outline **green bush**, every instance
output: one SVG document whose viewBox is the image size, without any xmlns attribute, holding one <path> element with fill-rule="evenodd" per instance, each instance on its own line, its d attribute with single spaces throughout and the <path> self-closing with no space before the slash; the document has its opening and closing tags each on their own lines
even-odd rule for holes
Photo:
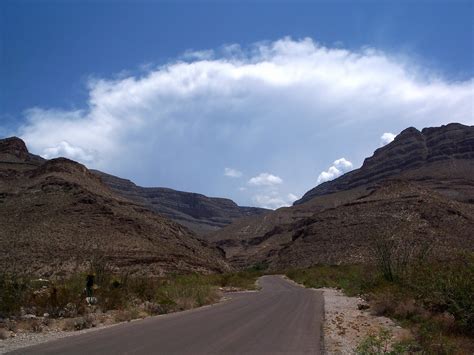
<svg viewBox="0 0 474 355">
<path fill-rule="evenodd" d="M 260 270 L 254 269 L 247 269 L 249 270 L 242 271 L 235 273 L 229 273 L 217 275 L 213 275 L 212 281 L 214 284 L 223 287 L 232 287 L 241 289 L 252 290 L 257 288 L 256 283 L 257 279 L 264 274 Z"/>
<path fill-rule="evenodd" d="M 157 302 L 168 307 L 171 310 L 181 310 L 198 307 L 212 303 L 219 299 L 219 295 L 215 286 L 210 282 L 211 280 L 205 276 L 196 274 L 192 274 L 188 275 L 183 275 L 175 276 L 172 278 L 165 284 L 158 288 L 156 298 Z"/>
<path fill-rule="evenodd" d="M 286 276 L 293 280 L 306 286 L 306 287 L 319 288 L 327 287 L 334 288 L 342 288 L 347 295 L 351 296 L 363 294 L 372 290 L 383 282 L 369 267 L 360 265 L 347 265 L 335 266 L 320 265 L 305 269 L 294 269 L 287 272 Z"/>
<path fill-rule="evenodd" d="M 198 307 L 218 301 L 220 297 L 219 287 L 226 286 L 248 289 L 254 289 L 256 279 L 262 274 L 260 270 L 262 266 L 236 273 L 205 275 L 198 274 L 176 275 L 169 275 L 161 278 L 131 277 L 127 274 L 114 274 L 107 266 L 103 259 L 98 258 L 91 262 L 91 267 L 88 273 L 79 273 L 66 278 L 38 282 L 29 278 L 4 274 L 0 275 L 0 317 L 7 317 L 20 314 L 22 307 L 26 312 L 41 315 L 46 312 L 53 317 L 77 317 L 86 315 L 91 309 L 87 306 L 85 289 L 87 274 L 95 274 L 95 282 L 92 292 L 93 296 L 97 298 L 97 304 L 93 307 L 103 311 L 114 310 L 126 311 L 141 305 L 145 305 L 143 309 L 151 309 L 151 314 L 164 313 Z"/>
<path fill-rule="evenodd" d="M 410 231 L 400 231 L 394 235 L 387 232 L 371 239 L 372 241 L 370 250 L 379 272 L 386 281 L 393 282 L 400 281 L 404 279 L 406 275 L 412 268 L 424 263 L 427 257 L 430 253 L 433 245 L 432 241 L 419 237 L 414 237 Z"/>
<path fill-rule="evenodd" d="M 408 279 L 405 283 L 414 294 L 414 296 L 428 308 L 434 312 L 440 313 L 447 312 L 453 316 L 459 329 L 467 333 L 474 334 L 474 254 L 461 254 L 454 261 L 441 263 L 439 262 L 421 266 L 413 270 Z"/>
<path fill-rule="evenodd" d="M 5 318 L 19 312 L 22 306 L 24 306 L 30 287 L 30 283 L 28 278 L 20 276 L 16 276 L 8 273 L 2 273 L 0 276 L 0 318 Z"/>
<path fill-rule="evenodd" d="M 381 329 L 378 334 L 371 334 L 361 341 L 361 342 L 356 349 L 355 353 L 358 355 L 393 355 L 404 354 L 408 353 L 409 347 L 408 345 L 402 343 L 398 343 L 392 344 L 391 340 L 392 336 L 391 332 L 385 329 Z"/>
</svg>

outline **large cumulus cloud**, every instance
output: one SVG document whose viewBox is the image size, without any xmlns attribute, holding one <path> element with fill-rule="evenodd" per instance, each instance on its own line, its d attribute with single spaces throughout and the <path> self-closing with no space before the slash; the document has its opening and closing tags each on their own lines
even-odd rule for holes
<svg viewBox="0 0 474 355">
<path fill-rule="evenodd" d="M 94 167 L 127 177 L 146 185 L 161 185 L 215 195 L 229 196 L 242 203 L 258 203 L 253 192 L 228 187 L 232 180 L 224 178 L 222 171 L 229 166 L 239 166 L 251 177 L 268 170 L 282 178 L 281 193 L 301 195 L 316 184 L 317 174 L 337 157 L 345 156 L 356 165 L 377 146 L 382 132 L 398 132 L 407 126 L 413 125 L 420 128 L 454 121 L 473 124 L 473 79 L 454 82 L 404 58 L 370 48 L 355 51 L 326 47 L 309 38 L 298 40 L 284 38 L 273 42 L 262 42 L 243 49 L 237 45 L 225 46 L 220 49 L 186 53 L 177 60 L 149 70 L 141 75 L 117 79 L 97 78 L 89 81 L 89 98 L 84 110 L 37 107 L 25 111 L 25 122 L 16 133 L 26 140 L 33 151 L 44 156 L 65 155 Z"/>
</svg>

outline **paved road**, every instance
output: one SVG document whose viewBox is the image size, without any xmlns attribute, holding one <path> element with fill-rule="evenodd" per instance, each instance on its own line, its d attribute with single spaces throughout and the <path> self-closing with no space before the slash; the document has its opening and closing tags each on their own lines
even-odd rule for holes
<svg viewBox="0 0 474 355">
<path fill-rule="evenodd" d="M 278 276 L 264 276 L 259 281 L 263 289 L 259 292 L 232 293 L 231 299 L 219 304 L 194 310 L 149 318 L 140 321 L 122 324 L 102 330 L 65 338 L 35 346 L 18 350 L 19 354 L 163 354 L 320 354 L 320 333 L 323 309 L 322 295 L 315 291 L 302 288 L 291 283 Z"/>
</svg>

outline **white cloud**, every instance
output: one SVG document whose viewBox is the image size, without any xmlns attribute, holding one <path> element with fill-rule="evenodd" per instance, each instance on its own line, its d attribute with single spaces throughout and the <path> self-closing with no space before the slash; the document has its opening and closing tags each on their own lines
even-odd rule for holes
<svg viewBox="0 0 474 355">
<path fill-rule="evenodd" d="M 345 172 L 352 170 L 353 166 L 353 164 L 349 161 L 344 158 L 341 158 L 335 161 L 334 160 L 333 166 L 342 171 Z"/>
<path fill-rule="evenodd" d="M 258 186 L 271 186 L 278 185 L 283 183 L 283 181 L 280 177 L 267 173 L 262 173 L 257 176 L 251 178 L 248 182 L 249 185 Z"/>
<path fill-rule="evenodd" d="M 183 58 L 189 60 L 208 60 L 212 59 L 214 55 L 214 51 L 212 50 L 204 50 L 198 51 L 188 50 L 183 54 Z"/>
<path fill-rule="evenodd" d="M 42 156 L 43 158 L 50 159 L 57 157 L 67 157 L 71 159 L 86 162 L 92 162 L 94 159 L 94 154 L 92 151 L 81 148 L 82 147 L 73 146 L 66 141 L 62 141 L 54 147 L 49 147 L 44 149 Z"/>
<path fill-rule="evenodd" d="M 300 198 L 296 195 L 292 193 L 290 193 L 287 195 L 287 199 L 290 204 L 291 204 L 295 201 L 299 199 Z"/>
<path fill-rule="evenodd" d="M 292 206 L 290 205 L 299 198 L 295 194 L 289 193 L 286 198 L 281 196 L 279 192 L 275 191 L 270 191 L 267 193 L 263 193 L 253 196 L 253 202 L 258 206 L 263 208 L 274 209 L 282 207 Z"/>
<path fill-rule="evenodd" d="M 400 131 L 409 126 L 423 127 L 455 122 L 474 124 L 474 80 L 452 81 L 402 58 L 371 48 L 352 51 L 338 47 L 326 47 L 308 38 L 300 40 L 285 38 L 272 42 L 261 42 L 243 49 L 238 45 L 227 46 L 220 49 L 189 52 L 185 56 L 190 61 L 183 61 L 182 57 L 137 76 L 92 79 L 88 85 L 89 97 L 87 103 L 76 103 L 84 110 L 63 110 L 55 108 L 35 108 L 25 111 L 25 124 L 15 133 L 25 140 L 33 153 L 45 155 L 63 154 L 93 167 L 133 179 L 142 184 L 167 186 L 215 195 L 228 195 L 228 187 L 220 181 L 225 177 L 215 173 L 215 167 L 227 161 L 238 162 L 245 171 L 260 169 L 285 173 L 284 195 L 291 191 L 302 194 L 314 184 L 311 179 L 315 153 L 331 155 L 351 149 L 353 159 L 362 160 L 367 152 L 367 142 L 377 138 L 370 134 L 377 129 Z M 75 149 L 60 148 L 62 142 L 66 142 Z M 326 173 L 334 177 L 336 171 L 332 169 Z"/>
<path fill-rule="evenodd" d="M 344 173 L 349 171 L 353 169 L 353 164 L 349 161 L 344 158 L 340 158 L 340 159 L 334 161 L 332 167 L 331 165 L 327 171 L 322 171 L 318 177 L 317 182 L 318 185 L 324 182 L 332 180 L 338 177 Z"/>
<path fill-rule="evenodd" d="M 233 178 L 239 178 L 243 175 L 242 172 L 232 168 L 225 168 L 224 171 L 224 176 L 230 177 Z"/>
<path fill-rule="evenodd" d="M 383 133 L 383 134 L 380 138 L 380 145 L 383 146 L 387 145 L 388 144 L 393 141 L 396 136 L 395 134 L 386 132 L 388 133 Z"/>
</svg>

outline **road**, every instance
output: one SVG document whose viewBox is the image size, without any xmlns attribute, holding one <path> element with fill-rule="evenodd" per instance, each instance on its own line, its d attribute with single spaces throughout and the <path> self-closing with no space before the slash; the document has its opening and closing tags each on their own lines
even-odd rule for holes
<svg viewBox="0 0 474 355">
<path fill-rule="evenodd" d="M 278 276 L 265 276 L 259 279 L 262 290 L 258 292 L 242 292 L 231 294 L 231 299 L 212 306 L 121 324 L 105 329 L 65 338 L 18 350 L 18 354 L 158 354 L 320 354 L 321 327 L 323 310 L 323 298 L 319 292 L 302 288 Z"/>
</svg>

